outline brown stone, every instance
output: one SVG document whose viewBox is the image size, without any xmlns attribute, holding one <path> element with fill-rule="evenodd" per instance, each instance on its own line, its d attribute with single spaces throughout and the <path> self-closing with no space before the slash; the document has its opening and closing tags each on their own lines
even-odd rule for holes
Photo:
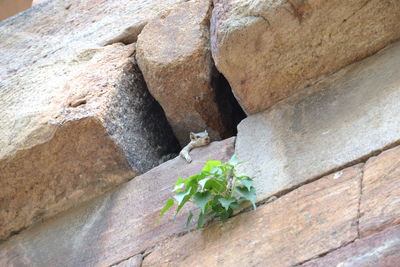
<svg viewBox="0 0 400 267">
<path fill-rule="evenodd" d="M 289 96 L 303 88 L 322 75 L 336 71 L 349 64 L 372 54 L 400 37 L 400 2 L 391 0 L 333 0 L 329 1 L 313 0 L 300 1 L 296 0 L 272 1 L 258 0 L 254 1 L 230 0 L 214 0 L 214 7 L 211 22 L 211 47 L 214 60 L 219 71 L 223 73 L 230 84 L 237 99 L 246 113 L 252 114 L 266 109 L 278 101 Z"/>
<path fill-rule="evenodd" d="M 209 44 L 209 20 L 211 9 L 211 2 L 207 0 L 196 0 L 183 3 L 174 8 L 169 14 L 146 25 L 138 38 L 137 47 L 137 59 L 144 76 L 150 92 L 162 106 L 173 130 L 182 146 L 189 142 L 189 131 L 198 132 L 207 130 L 214 141 L 227 136 L 227 130 L 222 121 L 222 117 L 217 105 L 215 92 L 212 86 L 212 62 Z"/>
<path fill-rule="evenodd" d="M 181 237 L 175 237 L 160 244 L 143 260 L 143 266 L 287 266 L 291 266 L 341 246 L 357 238 L 357 215 L 362 165 L 358 165 L 344 170 L 340 177 L 334 175 L 330 175 L 312 183 L 301 187 L 268 204 L 258 207 L 256 211 L 241 214 L 224 223 L 216 223 L 201 231 L 197 231 Z"/>
<path fill-rule="evenodd" d="M 400 261 L 400 226 L 396 226 L 385 231 L 375 234 L 363 239 L 358 240 L 351 244 L 332 252 L 325 256 L 301 265 L 303 267 L 312 267 L 339 266 L 348 267 L 346 266 L 369 267 L 373 266 L 376 267 L 394 267 L 399 265 Z"/>
<path fill-rule="evenodd" d="M 360 211 L 360 232 L 361 236 L 366 236 L 392 226 L 400 224 L 400 185 L 400 147 L 397 147 L 384 152 L 376 157 L 369 159 L 365 165 L 362 187 L 362 191 Z"/>
<path fill-rule="evenodd" d="M 396 42 L 372 56 L 351 65 L 329 76 L 312 86 L 284 100 L 267 110 L 247 117 L 238 126 L 238 132 L 235 153 L 243 163 L 240 170 L 255 178 L 255 184 L 259 192 L 258 199 L 264 200 L 273 195 L 290 189 L 325 174 L 342 168 L 350 163 L 364 160 L 384 148 L 400 142 L 400 77 L 399 73 L 400 65 L 400 42 Z"/>
<path fill-rule="evenodd" d="M 226 161 L 230 159 L 233 153 L 234 137 L 220 142 L 213 142 L 208 146 L 195 149 L 191 152 L 193 162 L 188 165 L 184 159 L 177 157 L 122 185 L 117 189 L 85 204 L 65 212 L 32 227 L 13 237 L 9 240 L 0 244 L 0 266 L 109 266 L 144 252 L 172 235 L 176 235 L 185 231 L 185 224 L 188 211 L 187 209 L 173 222 L 173 212 L 169 212 L 161 221 L 155 222 L 161 209 L 172 193 L 172 187 L 178 176 L 187 177 L 199 172 L 207 161 L 211 159 Z"/>
<path fill-rule="evenodd" d="M 0 240 L 34 223 L 82 202 L 93 198 L 109 190 L 158 164 L 164 154 L 172 152 L 177 144 L 160 108 L 147 91 L 142 76 L 131 56 L 134 51 L 134 45 L 115 44 L 101 48 L 85 50 L 75 57 L 66 62 L 54 62 L 46 66 L 32 66 L 28 76 L 15 75 L 12 79 L 0 82 L 0 126 L 0 170 Z"/>
<path fill-rule="evenodd" d="M 0 3 L 0 21 L 16 14 L 23 11 L 24 10 L 30 8 L 32 5 L 32 0 L 2 0 Z"/>
</svg>

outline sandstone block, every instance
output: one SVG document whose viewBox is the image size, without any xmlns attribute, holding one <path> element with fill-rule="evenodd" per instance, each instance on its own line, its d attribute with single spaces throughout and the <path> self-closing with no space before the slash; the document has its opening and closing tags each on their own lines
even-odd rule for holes
<svg viewBox="0 0 400 267">
<path fill-rule="evenodd" d="M 184 159 L 177 157 L 122 185 L 117 189 L 85 204 L 60 214 L 17 235 L 0 245 L 0 266 L 108 266 L 142 253 L 168 237 L 185 231 L 185 224 L 188 210 L 185 210 L 173 223 L 173 213 L 168 213 L 158 224 L 156 221 L 161 209 L 172 193 L 172 186 L 176 181 L 178 176 L 187 177 L 199 172 L 207 161 L 211 159 L 226 161 L 230 159 L 233 153 L 234 137 L 220 142 L 213 142 L 208 146 L 196 149 L 191 152 L 193 162 L 188 165 Z"/>
<path fill-rule="evenodd" d="M 362 166 L 358 165 L 344 170 L 340 178 L 330 175 L 310 184 L 304 186 L 268 204 L 259 207 L 254 211 L 236 216 L 223 224 L 214 224 L 201 231 L 197 231 L 187 235 L 170 239 L 157 246 L 143 261 L 143 266 L 266 266 L 291 266 L 343 245 L 357 238 L 357 214 Z"/>
<path fill-rule="evenodd" d="M 15 75 L 11 81 L 0 82 L 0 99 L 2 103 L 0 110 L 0 170 L 0 239 L 4 239 L 14 231 L 18 231 L 42 219 L 101 194 L 114 187 L 159 164 L 160 159 L 164 154 L 173 152 L 177 144 L 163 114 L 161 109 L 147 91 L 141 74 L 131 57 L 134 50 L 134 45 L 125 46 L 120 43 L 102 48 L 86 50 L 66 63 L 56 63 L 43 67 L 32 67 L 28 76 Z"/>
<path fill-rule="evenodd" d="M 400 37 L 400 2 L 389 0 L 345 0 L 323 1 L 318 0 L 294 1 L 285 0 L 275 1 L 255 0 L 214 0 L 214 8 L 211 21 L 211 40 L 212 54 L 219 71 L 223 73 L 229 82 L 237 99 L 246 113 L 251 114 L 262 111 L 279 101 L 293 94 L 312 82 L 320 76 L 336 71 L 345 66 L 372 54 Z"/>
<path fill-rule="evenodd" d="M 400 259 L 400 226 L 395 226 L 395 227 L 360 240 L 358 240 L 351 244 L 337 250 L 323 257 L 301 265 L 303 267 L 310 267 L 341 266 L 345 267 L 349 266 L 366 267 L 374 266 L 381 267 L 389 267 L 398 266 Z"/>
<path fill-rule="evenodd" d="M 0 103 L 0 219 L 0 240 L 44 218 L 101 194 L 158 164 L 161 156 L 175 151 L 178 145 L 159 106 L 149 94 L 140 71 L 133 59 L 134 45 L 117 44 L 104 47 L 102 45 L 120 42 L 127 44 L 135 41 L 139 32 L 148 21 L 180 1 L 176 0 L 132 1 L 123 0 L 113 1 L 90 0 L 86 1 L 63 1 L 56 0 L 45 2 L 0 23 Z"/>
<path fill-rule="evenodd" d="M 242 171 L 255 177 L 255 185 L 259 193 L 258 196 L 260 200 L 293 187 L 354 162 L 364 159 L 382 149 L 400 141 L 400 78 L 399 74 L 400 64 L 400 42 L 395 44 L 364 60 L 349 66 L 330 76 L 313 86 L 277 104 L 269 110 L 250 116 L 241 122 L 238 127 L 238 134 L 235 151 L 239 159 L 245 161 L 242 167 Z"/>
<path fill-rule="evenodd" d="M 142 263 L 142 255 L 138 255 L 134 256 L 117 264 L 112 266 L 121 267 L 141 267 Z"/>
<path fill-rule="evenodd" d="M 146 25 L 138 38 L 137 47 L 137 59 L 144 76 L 150 92 L 161 105 L 174 132 L 182 146 L 189 142 L 189 131 L 198 132 L 207 130 L 214 141 L 227 136 L 227 129 L 222 120 L 222 116 L 218 106 L 215 92 L 212 86 L 212 74 L 213 62 L 211 58 L 209 43 L 209 19 L 211 11 L 211 0 L 195 0 L 180 4 L 165 16 Z"/>
<path fill-rule="evenodd" d="M 360 212 L 360 233 L 362 236 L 366 236 L 392 226 L 400 224 L 400 147 L 396 147 L 396 148 L 386 151 L 378 156 L 368 160 L 365 166 L 362 189 Z"/>
</svg>

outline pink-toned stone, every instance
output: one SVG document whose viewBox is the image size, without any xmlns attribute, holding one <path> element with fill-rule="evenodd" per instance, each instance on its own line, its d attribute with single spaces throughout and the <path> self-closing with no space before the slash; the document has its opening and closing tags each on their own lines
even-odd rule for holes
<svg viewBox="0 0 400 267">
<path fill-rule="evenodd" d="M 365 166 L 362 188 L 361 204 L 360 209 L 360 232 L 361 236 L 366 236 L 397 224 L 400 224 L 400 147 L 396 147 L 368 160 Z"/>
<path fill-rule="evenodd" d="M 143 256 L 141 255 L 136 255 L 113 266 L 118 267 L 141 267 Z"/>
<path fill-rule="evenodd" d="M 400 2 L 389 0 L 282 0 L 278 1 L 266 0 L 214 0 L 214 7 L 211 22 L 211 43 L 213 58 L 218 69 L 228 80 L 236 97 L 243 108 L 250 115 L 264 110 L 281 100 L 301 90 L 321 76 L 336 71 L 381 49 L 400 37 Z"/>
<path fill-rule="evenodd" d="M 32 76 L 24 77 L 16 75 L 9 86 L 5 86 L 0 82 L 0 126 L 0 217 L 0 240 L 35 223 L 106 192 L 159 164 L 160 158 L 165 154 L 173 152 L 175 139 L 160 108 L 147 91 L 141 74 L 131 56 L 135 49 L 134 45 L 115 44 L 101 48 L 84 50 L 67 62 L 58 62 L 39 68 L 31 66 Z"/>
<path fill-rule="evenodd" d="M 195 0 L 183 3 L 174 8 L 164 17 L 153 21 L 146 25 L 138 38 L 136 58 L 142 71 L 150 92 L 162 106 L 173 130 L 182 146 L 186 145 L 189 141 L 189 133 L 207 130 L 211 138 L 217 141 L 230 135 L 222 120 L 222 116 L 217 104 L 216 95 L 212 83 L 212 74 L 213 62 L 211 56 L 209 42 L 209 19 L 211 11 L 211 0 Z"/>
<path fill-rule="evenodd" d="M 265 266 L 290 266 L 302 262 L 318 255 L 339 247 L 357 238 L 357 213 L 362 165 L 358 165 L 344 170 L 341 176 L 330 175 L 312 183 L 301 187 L 270 203 L 259 207 L 257 210 L 239 215 L 224 223 L 216 223 L 201 231 L 197 231 L 187 235 L 170 239 L 157 246 L 143 261 L 143 266 Z"/>
<path fill-rule="evenodd" d="M 117 189 L 79 207 L 58 215 L 15 236 L 0 245 L 0 266 L 107 266 L 118 263 L 135 255 L 140 254 L 172 235 L 176 235 L 185 231 L 187 208 L 173 223 L 173 212 L 168 213 L 159 223 L 156 220 L 167 198 L 172 195 L 172 188 L 178 176 L 187 177 L 199 172 L 207 161 L 211 159 L 226 161 L 230 159 L 233 153 L 234 137 L 220 142 L 214 142 L 207 146 L 196 149 L 191 152 L 193 162 L 189 165 L 183 158 L 177 157 L 122 185 Z"/>
<path fill-rule="evenodd" d="M 389 229 L 360 240 L 355 241 L 355 242 L 330 253 L 325 256 L 301 265 L 303 267 L 316 267 L 337 266 L 348 267 L 352 266 L 363 267 L 392 267 L 399 266 L 400 262 L 400 226 L 396 226 Z"/>
</svg>

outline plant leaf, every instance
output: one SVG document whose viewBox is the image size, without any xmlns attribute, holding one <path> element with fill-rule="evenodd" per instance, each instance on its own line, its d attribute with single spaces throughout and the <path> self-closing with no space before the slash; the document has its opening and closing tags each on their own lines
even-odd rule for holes
<svg viewBox="0 0 400 267">
<path fill-rule="evenodd" d="M 203 190 L 205 189 L 205 185 L 207 182 L 208 181 L 212 178 L 209 177 L 207 178 L 205 178 L 199 181 L 198 183 L 201 187 L 202 191 Z"/>
<path fill-rule="evenodd" d="M 252 179 L 248 177 L 243 177 L 245 178 L 241 178 L 240 181 L 242 184 L 243 185 L 249 190 L 247 191 L 251 191 L 251 189 L 253 185 L 253 181 Z"/>
<path fill-rule="evenodd" d="M 199 213 L 197 225 L 197 228 L 200 228 L 204 226 L 204 214 L 201 210 Z"/>
<path fill-rule="evenodd" d="M 220 161 L 208 161 L 205 166 L 204 166 L 202 171 L 205 172 L 210 172 L 214 167 L 222 165 L 222 162 Z"/>
<path fill-rule="evenodd" d="M 227 211 L 231 205 L 231 204 L 236 202 L 237 205 L 237 202 L 236 198 L 231 197 L 229 198 L 220 198 L 219 201 L 221 204 L 225 209 Z"/>
<path fill-rule="evenodd" d="M 176 214 L 178 214 L 180 210 L 181 210 L 183 206 L 191 197 L 197 191 L 195 187 L 190 187 L 185 189 L 187 190 L 182 192 L 181 192 L 175 195 L 174 197 L 177 202 L 178 202 L 178 206 L 176 212 Z"/>
<path fill-rule="evenodd" d="M 238 160 L 236 155 L 234 154 L 229 161 L 230 164 L 235 165 L 238 163 Z"/>
<path fill-rule="evenodd" d="M 256 192 L 254 187 L 250 187 L 252 188 L 249 190 L 244 186 L 236 186 L 234 190 L 239 195 L 252 203 L 254 209 L 256 209 L 256 204 L 255 206 L 256 198 Z"/>
<path fill-rule="evenodd" d="M 198 192 L 193 195 L 194 203 L 198 206 L 199 206 L 203 214 L 204 213 L 205 215 L 206 206 L 210 199 L 211 193 L 210 191 L 205 191 L 207 192 Z"/>
<path fill-rule="evenodd" d="M 190 232 L 190 223 L 193 217 L 193 214 L 190 210 L 186 223 L 186 228 L 187 232 Z"/>
<path fill-rule="evenodd" d="M 174 200 L 171 198 L 169 198 L 166 202 L 165 206 L 164 206 L 160 212 L 160 214 L 159 218 L 161 219 L 168 209 L 169 210 L 174 204 Z"/>
</svg>

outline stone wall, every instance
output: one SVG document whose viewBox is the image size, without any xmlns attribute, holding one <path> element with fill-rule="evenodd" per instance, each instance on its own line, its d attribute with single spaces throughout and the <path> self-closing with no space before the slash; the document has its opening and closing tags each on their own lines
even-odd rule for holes
<svg viewBox="0 0 400 267">
<path fill-rule="evenodd" d="M 400 45 L 399 39 L 400 6 L 398 1 L 353 0 L 349 1 L 282 1 L 192 0 L 110 1 L 96 0 L 64 1 L 55 0 L 45 2 L 0 23 L 0 58 L 4 66 L 0 73 L 0 266 L 332 266 L 395 266 L 400 260 L 399 178 L 400 174 Z M 238 171 L 254 177 L 257 194 L 257 209 L 253 211 L 244 207 L 225 223 L 212 221 L 204 228 L 185 232 L 186 215 L 197 208 L 189 204 L 176 219 L 169 213 L 160 223 L 156 220 L 178 176 L 187 177 L 199 171 L 207 160 L 228 160 L 235 153 L 242 162 Z M 189 164 L 175 154 L 187 143 L 189 131 L 208 130 L 214 142 L 191 152 L 193 162 Z M 236 121 L 243 114 L 238 102 L 249 115 L 238 124 L 238 136 L 229 138 L 235 131 Z"/>
</svg>

